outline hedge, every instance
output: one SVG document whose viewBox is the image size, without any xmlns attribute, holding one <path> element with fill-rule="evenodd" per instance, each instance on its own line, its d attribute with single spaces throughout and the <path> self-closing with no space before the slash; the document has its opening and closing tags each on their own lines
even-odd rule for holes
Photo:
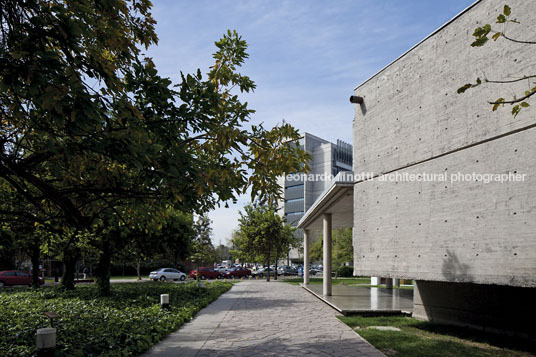
<svg viewBox="0 0 536 357">
<path fill-rule="evenodd" d="M 38 328 L 49 327 L 49 320 L 42 313 L 49 311 L 55 312 L 61 317 L 54 322 L 57 329 L 57 349 L 56 356 L 115 356 L 138 355 L 146 351 L 153 345 L 188 321 L 202 308 L 230 289 L 232 283 L 216 282 L 207 284 L 199 288 L 195 282 L 183 284 L 155 282 L 137 283 L 112 284 L 112 295 L 108 297 L 98 297 L 95 286 L 79 286 L 73 291 L 63 291 L 58 288 L 42 288 L 38 291 L 17 289 L 11 290 L 5 289 L 0 295 L 0 356 L 31 356 L 36 354 L 35 345 L 35 335 Z M 163 310 L 160 306 L 160 294 L 170 294 L 170 310 Z"/>
<path fill-rule="evenodd" d="M 353 275 L 353 267 L 349 266 L 342 266 L 338 268 L 337 276 L 340 277 L 352 277 Z"/>
</svg>

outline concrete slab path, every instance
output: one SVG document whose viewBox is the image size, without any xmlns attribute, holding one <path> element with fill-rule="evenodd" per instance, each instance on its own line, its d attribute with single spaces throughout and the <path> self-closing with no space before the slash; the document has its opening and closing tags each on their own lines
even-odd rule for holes
<svg viewBox="0 0 536 357">
<path fill-rule="evenodd" d="M 176 332 L 171 334 L 149 351 L 145 356 L 306 356 L 384 356 L 349 327 L 336 318 L 337 312 L 300 287 L 281 282 L 245 281 L 234 285 L 232 289 L 206 308 L 200 311 L 196 317 Z"/>
</svg>

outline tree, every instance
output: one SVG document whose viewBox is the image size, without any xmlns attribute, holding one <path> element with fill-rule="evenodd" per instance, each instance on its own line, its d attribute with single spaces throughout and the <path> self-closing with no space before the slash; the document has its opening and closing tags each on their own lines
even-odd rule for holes
<svg viewBox="0 0 536 357">
<path fill-rule="evenodd" d="M 295 244 L 296 239 L 293 228 L 285 224 L 283 219 L 277 214 L 275 210 L 269 206 L 258 204 L 254 204 L 245 206 L 244 212 L 240 212 L 239 225 L 238 229 L 232 241 L 234 248 L 233 252 L 237 252 L 239 256 L 251 258 L 258 257 L 269 267 L 271 262 L 275 260 L 275 269 L 277 273 L 277 263 L 278 259 L 287 254 L 291 245 Z M 269 273 L 266 280 L 270 281 L 270 275 Z M 277 280 L 277 274 L 273 275 Z"/>
<path fill-rule="evenodd" d="M 499 106 L 503 106 L 507 104 L 513 105 L 512 110 L 512 114 L 515 118 L 522 109 L 531 105 L 526 101 L 536 93 L 536 82 L 532 79 L 536 78 L 536 74 L 529 74 L 519 78 L 506 80 L 492 80 L 485 78 L 483 79 L 477 78 L 475 82 L 466 84 L 457 90 L 458 94 L 464 93 L 466 90 L 480 86 L 482 83 L 503 84 L 509 84 L 522 81 L 527 81 L 528 89 L 522 94 L 513 96 L 512 100 L 506 100 L 503 96 L 497 99 L 489 102 L 493 111 L 497 110 Z M 496 20 L 496 24 L 501 24 L 501 30 L 494 29 L 489 23 L 475 29 L 473 35 L 475 39 L 471 46 L 476 47 L 484 46 L 489 40 L 488 35 L 493 34 L 491 37 L 494 41 L 501 39 L 521 45 L 527 46 L 536 45 L 536 41 L 530 41 L 511 38 L 507 33 L 507 27 L 511 24 L 520 24 L 517 20 L 511 18 L 511 9 L 508 5 L 504 5 L 503 12 L 499 14 Z"/>
<path fill-rule="evenodd" d="M 230 248 L 227 246 L 223 244 L 219 244 L 215 249 L 216 251 L 217 261 L 220 262 L 224 261 L 225 260 L 229 260 L 230 258 Z"/>
<path fill-rule="evenodd" d="M 200 266 L 209 262 L 213 263 L 216 259 L 215 249 L 214 248 L 211 240 L 212 228 L 210 227 L 211 221 L 207 216 L 200 216 L 195 225 L 196 235 L 191 244 L 191 261 L 196 264 L 197 270 L 197 280 L 200 280 Z"/>
<path fill-rule="evenodd" d="M 343 229 L 336 229 L 332 231 L 332 265 L 336 268 L 348 262 L 353 262 L 354 258 L 352 231 L 352 228 L 347 228 Z M 322 235 L 318 240 L 313 243 L 310 250 L 310 257 L 311 261 L 321 261 L 323 258 L 323 239 Z"/>
<path fill-rule="evenodd" d="M 307 171 L 308 154 L 296 145 L 287 145 L 299 139 L 298 131 L 286 123 L 268 130 L 261 125 L 246 126 L 253 111 L 239 99 L 239 94 L 255 90 L 254 81 L 237 71 L 248 56 L 246 42 L 235 32 L 228 31 L 216 44 L 215 62 L 204 79 L 199 69 L 195 75 L 182 75 L 176 90 L 171 79 L 160 77 L 151 59 L 143 56 L 142 49 L 158 42 L 148 0 L 99 2 L 87 0 L 58 2 L 50 0 L 21 1 L 5 0 L 0 9 L 0 179 L 32 207 L 38 219 L 66 229 L 65 259 L 76 257 L 81 235 L 93 237 L 107 262 L 115 238 L 131 239 L 117 228 L 128 225 L 130 212 L 135 207 L 152 208 L 140 212 L 152 217 L 170 206 L 185 212 L 204 212 L 228 200 L 234 200 L 251 186 L 252 196 L 264 202 L 275 202 L 281 193 L 276 178 L 286 172 Z M 3 215 L 24 218 L 29 225 L 35 222 L 23 211 L 8 206 Z M 111 215 L 115 220 L 112 228 L 104 227 Z M 64 261 L 70 268 L 73 261 Z"/>
</svg>

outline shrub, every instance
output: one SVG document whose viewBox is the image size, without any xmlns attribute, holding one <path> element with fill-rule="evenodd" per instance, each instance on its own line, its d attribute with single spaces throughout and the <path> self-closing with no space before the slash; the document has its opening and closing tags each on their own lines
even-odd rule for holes
<svg viewBox="0 0 536 357">
<path fill-rule="evenodd" d="M 338 268 L 338 272 L 337 273 L 338 277 L 352 277 L 353 275 L 353 267 L 349 266 L 342 266 Z"/>
<path fill-rule="evenodd" d="M 146 351 L 154 344 L 192 318 L 196 312 L 207 305 L 231 287 L 230 283 L 216 282 L 207 284 L 202 289 L 194 283 L 181 284 L 153 282 L 137 283 L 113 284 L 111 297 L 98 297 L 96 286 L 81 286 L 72 291 L 63 291 L 58 288 L 44 288 L 39 291 L 14 289 L 0 293 L 0 332 L 0 356 L 26 356 L 35 355 L 35 334 L 37 329 L 49 326 L 48 319 L 42 314 L 47 311 L 54 311 L 61 317 L 54 322 L 57 329 L 57 356 L 97 356 L 102 355 L 113 356 L 138 355 Z M 160 309 L 160 294 L 170 294 L 170 310 Z"/>
</svg>

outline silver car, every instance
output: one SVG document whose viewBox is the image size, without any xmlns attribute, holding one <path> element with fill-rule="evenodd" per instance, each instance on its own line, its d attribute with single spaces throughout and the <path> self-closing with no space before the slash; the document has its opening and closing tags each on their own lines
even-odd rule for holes
<svg viewBox="0 0 536 357">
<path fill-rule="evenodd" d="M 184 281 L 186 278 L 186 274 L 176 269 L 172 268 L 162 268 L 158 270 L 150 272 L 149 277 L 151 279 L 155 281 L 160 280 L 160 281 L 171 280 L 177 280 Z"/>
</svg>

